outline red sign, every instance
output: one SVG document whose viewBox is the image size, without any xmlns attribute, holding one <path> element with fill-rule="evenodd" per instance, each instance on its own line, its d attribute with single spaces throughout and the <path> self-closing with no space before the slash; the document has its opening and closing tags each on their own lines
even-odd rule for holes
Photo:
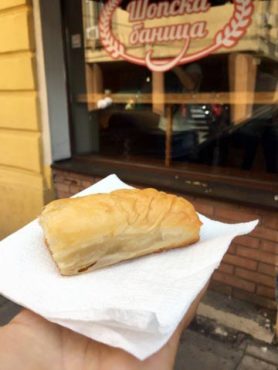
<svg viewBox="0 0 278 370">
<path fill-rule="evenodd" d="M 234 9 L 233 14 L 229 22 L 216 32 L 212 39 L 212 43 L 203 49 L 191 54 L 188 52 L 192 40 L 205 39 L 208 33 L 207 26 L 207 22 L 201 19 L 201 14 L 208 12 L 211 6 L 208 0 L 182 0 L 164 1 L 157 3 L 149 3 L 149 0 L 135 0 L 130 2 L 127 8 L 129 15 L 129 23 L 133 24 L 131 33 L 129 35 L 129 45 L 135 47 L 149 45 L 149 48 L 144 57 L 138 57 L 131 54 L 126 45 L 115 37 L 112 31 L 112 20 L 114 13 L 123 0 L 108 0 L 101 13 L 99 24 L 100 38 L 103 45 L 108 54 L 114 59 L 122 59 L 137 64 L 146 66 L 151 70 L 160 72 L 164 72 L 179 64 L 189 63 L 201 58 L 205 57 L 221 48 L 233 48 L 241 38 L 245 35 L 248 28 L 251 23 L 254 6 L 252 0 L 234 0 Z M 159 43 L 173 42 L 176 41 L 182 41 L 183 45 L 177 55 L 171 58 L 154 58 L 152 46 Z M 191 23 L 168 24 L 157 27 L 145 27 L 145 21 L 169 17 L 181 16 L 187 14 L 196 14 L 200 14 L 198 21 Z"/>
</svg>

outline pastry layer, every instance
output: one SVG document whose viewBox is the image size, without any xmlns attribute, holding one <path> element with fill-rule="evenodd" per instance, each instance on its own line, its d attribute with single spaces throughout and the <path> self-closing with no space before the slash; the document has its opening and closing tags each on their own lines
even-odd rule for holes
<svg viewBox="0 0 278 370">
<path fill-rule="evenodd" d="M 54 201 L 45 207 L 40 217 L 40 223 L 43 229 L 48 247 L 62 275 L 73 275 L 85 270 L 93 270 L 145 255 L 173 248 L 181 247 L 196 242 L 199 238 L 199 233 L 201 224 L 192 204 L 188 202 L 184 198 L 158 191 L 154 189 L 132 189 L 128 190 L 119 190 L 106 194 L 99 194 L 76 198 L 63 199 Z"/>
</svg>

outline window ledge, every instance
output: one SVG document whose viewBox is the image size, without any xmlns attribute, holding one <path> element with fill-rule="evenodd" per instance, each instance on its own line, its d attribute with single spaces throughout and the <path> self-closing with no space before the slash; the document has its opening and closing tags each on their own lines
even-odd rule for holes
<svg viewBox="0 0 278 370">
<path fill-rule="evenodd" d="M 184 166 L 182 168 L 176 167 L 167 168 L 155 163 L 129 162 L 91 155 L 86 156 L 80 156 L 67 160 L 56 162 L 52 165 L 53 168 L 70 172 L 92 176 L 97 176 L 104 177 L 112 173 L 117 174 L 123 181 L 144 186 L 154 187 L 180 193 L 211 198 L 267 208 L 278 209 L 278 188 L 277 175 L 272 176 L 268 175 L 260 179 L 254 179 L 247 172 L 237 171 L 239 175 L 229 174 L 228 170 L 223 169 L 190 165 Z M 245 172 L 245 176 L 240 175 Z"/>
</svg>

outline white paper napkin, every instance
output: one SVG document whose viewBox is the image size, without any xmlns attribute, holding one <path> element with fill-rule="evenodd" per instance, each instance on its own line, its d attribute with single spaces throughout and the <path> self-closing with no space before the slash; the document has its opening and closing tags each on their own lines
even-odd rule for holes
<svg viewBox="0 0 278 370">
<path fill-rule="evenodd" d="M 250 232 L 257 226 L 257 221 L 231 225 L 213 221 L 200 215 L 203 225 L 201 231 L 201 240 L 193 246 L 153 255 L 122 263 L 102 270 L 71 277 L 61 277 L 44 244 L 42 230 L 36 220 L 10 236 L 0 243 L 0 293 L 17 303 L 32 310 L 49 320 L 57 323 L 96 340 L 125 350 L 142 360 L 159 350 L 168 340 L 195 298 L 205 285 L 225 254 L 233 238 Z M 77 196 L 110 191 L 121 188 L 130 188 L 114 175 L 110 176 L 81 192 Z"/>
</svg>

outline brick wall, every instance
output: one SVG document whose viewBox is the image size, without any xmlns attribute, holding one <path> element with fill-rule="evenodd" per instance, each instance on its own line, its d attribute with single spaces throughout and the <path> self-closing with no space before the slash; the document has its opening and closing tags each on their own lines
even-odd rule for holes
<svg viewBox="0 0 278 370">
<path fill-rule="evenodd" d="M 278 218 L 276 213 L 259 208 L 236 205 L 231 203 L 212 200 L 198 197 L 186 196 L 187 199 L 193 203 L 199 212 L 213 219 L 230 223 L 249 221 L 259 217 L 260 223 L 256 230 L 247 236 L 242 236 L 235 239 L 224 258 L 222 263 L 219 268 L 214 274 L 210 286 L 211 289 L 236 298 L 249 301 L 260 306 L 266 307 L 270 309 L 276 309 L 275 294 L 275 264 L 277 269 L 278 255 Z M 56 192 L 58 198 L 68 197 L 97 182 L 100 178 L 76 174 L 69 172 L 54 170 L 54 181 Z"/>
</svg>

